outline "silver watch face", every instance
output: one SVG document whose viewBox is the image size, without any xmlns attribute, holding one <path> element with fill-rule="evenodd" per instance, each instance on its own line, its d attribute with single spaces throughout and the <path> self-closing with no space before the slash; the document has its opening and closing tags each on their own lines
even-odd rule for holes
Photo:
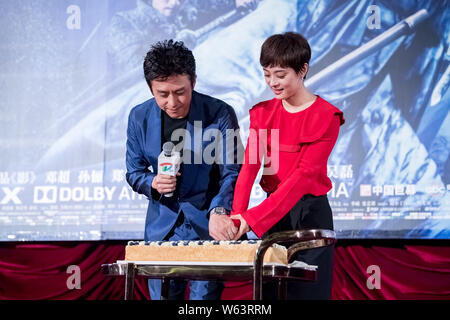
<svg viewBox="0 0 450 320">
<path fill-rule="evenodd" d="M 221 207 L 217 207 L 213 209 L 213 213 L 218 214 L 226 214 L 226 212 L 225 208 Z"/>
</svg>

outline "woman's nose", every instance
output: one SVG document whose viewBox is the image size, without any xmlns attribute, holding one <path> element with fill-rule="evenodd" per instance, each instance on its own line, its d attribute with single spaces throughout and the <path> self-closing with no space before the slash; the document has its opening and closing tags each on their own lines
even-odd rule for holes
<svg viewBox="0 0 450 320">
<path fill-rule="evenodd" d="M 270 80 L 270 86 L 273 87 L 274 87 L 278 85 L 278 81 L 273 77 L 271 77 Z"/>
</svg>

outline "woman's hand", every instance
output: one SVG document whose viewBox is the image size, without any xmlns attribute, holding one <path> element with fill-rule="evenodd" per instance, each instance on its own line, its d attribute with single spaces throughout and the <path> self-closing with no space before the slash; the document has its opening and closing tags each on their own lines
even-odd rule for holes
<svg viewBox="0 0 450 320">
<path fill-rule="evenodd" d="M 231 240 L 236 240 L 240 239 L 243 234 L 249 232 L 250 230 L 250 228 L 246 221 L 244 219 L 240 214 L 235 214 L 237 215 L 230 215 L 231 219 L 241 220 L 240 221 L 240 227 L 237 233 L 233 239 Z"/>
</svg>

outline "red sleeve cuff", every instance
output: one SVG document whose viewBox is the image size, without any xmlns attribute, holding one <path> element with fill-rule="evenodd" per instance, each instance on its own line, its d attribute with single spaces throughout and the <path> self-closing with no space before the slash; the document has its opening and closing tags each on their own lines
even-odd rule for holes
<svg viewBox="0 0 450 320">
<path fill-rule="evenodd" d="M 258 222 L 257 218 L 254 217 L 256 216 L 251 214 L 247 211 L 240 214 L 250 227 L 253 232 L 260 238 L 262 237 L 262 236 L 265 232 L 265 230 L 263 230 Z"/>
</svg>

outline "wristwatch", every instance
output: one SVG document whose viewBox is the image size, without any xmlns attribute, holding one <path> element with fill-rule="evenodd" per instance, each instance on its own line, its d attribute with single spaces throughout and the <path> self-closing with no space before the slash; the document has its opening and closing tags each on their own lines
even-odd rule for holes
<svg viewBox="0 0 450 320">
<path fill-rule="evenodd" d="M 224 215 L 228 215 L 230 213 L 223 207 L 217 207 L 213 208 L 210 212 L 212 214 Z"/>
</svg>

